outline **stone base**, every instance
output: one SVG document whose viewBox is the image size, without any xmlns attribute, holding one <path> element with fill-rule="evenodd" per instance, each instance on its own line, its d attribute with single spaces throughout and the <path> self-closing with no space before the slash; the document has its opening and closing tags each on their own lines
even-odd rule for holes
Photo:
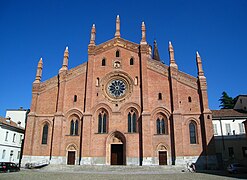
<svg viewBox="0 0 247 180">
<path fill-rule="evenodd" d="M 106 164 L 106 158 L 104 157 L 82 157 L 81 160 L 80 165 L 109 165 L 111 164 Z M 139 163 L 139 158 L 134 158 L 130 157 L 132 158 L 127 157 L 126 160 L 126 165 L 137 165 L 138 167 Z"/>
<path fill-rule="evenodd" d="M 211 155 L 213 156 L 184 156 L 176 157 L 176 165 L 185 166 L 183 167 L 187 168 L 187 163 L 195 163 L 196 167 L 196 169 L 201 169 L 199 170 L 206 169 L 216 169 L 217 167 L 217 160 L 215 155 Z"/>
<path fill-rule="evenodd" d="M 143 161 L 142 165 L 145 166 L 158 166 L 159 164 L 159 158 L 157 157 L 143 157 Z M 167 165 L 172 165 L 172 163 L 171 159 L 167 159 Z"/>
<path fill-rule="evenodd" d="M 106 163 L 106 158 L 104 157 L 82 157 L 81 160 L 80 165 L 105 165 Z"/>
<path fill-rule="evenodd" d="M 139 161 L 140 163 L 139 158 L 131 157 L 127 157 L 126 160 L 126 165 L 137 165 L 137 166 L 141 164 L 139 163 Z"/>
<path fill-rule="evenodd" d="M 50 164 L 67 164 L 67 157 L 59 156 L 52 156 L 51 161 L 50 159 Z M 78 160 L 76 157 L 76 161 L 75 164 L 78 164 Z"/>
<path fill-rule="evenodd" d="M 197 169 L 216 169 L 217 167 L 217 161 L 216 156 L 180 156 L 176 157 L 175 165 L 177 166 L 181 166 L 185 168 L 187 168 L 187 163 L 195 163 Z M 21 162 L 21 167 L 24 167 L 26 163 L 45 163 L 49 162 L 51 164 L 61 164 L 66 165 L 67 163 L 67 157 L 61 156 L 52 156 L 51 161 L 49 156 L 26 156 L 24 155 Z M 82 157 L 80 163 L 80 165 L 108 165 L 110 164 L 106 164 L 106 158 L 104 157 Z M 145 166 L 155 166 L 159 165 L 159 161 L 157 157 L 144 157 L 143 160 L 142 165 Z M 139 166 L 140 162 L 138 157 L 132 158 L 134 157 L 127 157 L 126 160 L 126 165 L 132 165 Z M 168 159 L 167 161 L 167 165 L 172 165 L 171 160 L 172 159 Z M 77 158 L 76 157 L 75 164 L 79 165 L 79 158 Z"/>
<path fill-rule="evenodd" d="M 28 163 L 49 163 L 50 161 L 50 156 L 29 156 L 23 155 L 21 162 L 21 167 L 25 167 L 25 164 Z"/>
<path fill-rule="evenodd" d="M 154 165 L 153 162 L 153 157 L 143 157 L 142 165 Z"/>
</svg>

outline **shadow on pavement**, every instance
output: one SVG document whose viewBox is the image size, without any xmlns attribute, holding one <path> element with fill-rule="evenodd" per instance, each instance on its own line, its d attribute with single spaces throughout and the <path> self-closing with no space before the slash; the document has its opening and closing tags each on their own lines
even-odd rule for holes
<svg viewBox="0 0 247 180">
<path fill-rule="evenodd" d="M 242 179 L 247 179 L 247 173 L 242 173 L 232 174 L 228 172 L 225 170 L 198 170 L 197 173 L 201 173 L 215 175 L 228 177 Z"/>
</svg>

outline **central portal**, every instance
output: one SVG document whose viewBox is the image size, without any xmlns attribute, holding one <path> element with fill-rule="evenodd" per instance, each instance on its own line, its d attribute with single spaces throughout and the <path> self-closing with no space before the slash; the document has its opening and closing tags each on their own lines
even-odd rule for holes
<svg viewBox="0 0 247 180">
<path fill-rule="evenodd" d="M 126 141 L 125 137 L 122 133 L 118 131 L 115 131 L 110 134 L 109 135 L 106 142 L 106 153 L 106 164 L 113 165 L 126 165 Z"/>
<path fill-rule="evenodd" d="M 111 144 L 111 165 L 124 165 L 123 160 L 123 144 Z"/>
</svg>

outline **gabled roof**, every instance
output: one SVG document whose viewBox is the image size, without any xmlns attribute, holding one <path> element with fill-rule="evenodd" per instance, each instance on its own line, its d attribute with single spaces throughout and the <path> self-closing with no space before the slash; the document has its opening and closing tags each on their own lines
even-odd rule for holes
<svg viewBox="0 0 247 180">
<path fill-rule="evenodd" d="M 92 50 L 96 53 L 100 53 L 102 52 L 110 49 L 117 46 L 130 50 L 136 52 L 138 52 L 139 44 L 134 43 L 130 41 L 126 40 L 122 38 L 114 38 L 112 39 L 111 39 L 98 45 L 96 45 L 94 50 Z"/>
<path fill-rule="evenodd" d="M 213 119 L 224 118 L 247 118 L 247 113 L 244 111 L 232 109 L 221 109 L 219 110 L 212 110 L 212 115 Z"/>
</svg>

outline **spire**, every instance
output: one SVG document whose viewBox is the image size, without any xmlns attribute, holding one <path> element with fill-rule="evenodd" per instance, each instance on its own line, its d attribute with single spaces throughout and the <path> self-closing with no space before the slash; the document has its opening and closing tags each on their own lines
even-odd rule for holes
<svg viewBox="0 0 247 180">
<path fill-rule="evenodd" d="M 173 67 L 178 68 L 176 62 L 175 61 L 174 54 L 174 50 L 171 42 L 169 40 L 169 52 L 170 62 L 170 66 Z"/>
<path fill-rule="evenodd" d="M 93 45 L 95 45 L 95 43 L 96 31 L 95 24 L 93 24 L 92 27 L 91 31 L 90 44 L 88 44 L 92 46 Z"/>
<path fill-rule="evenodd" d="M 40 83 L 42 74 L 42 70 L 43 66 L 42 58 L 41 57 L 38 63 L 36 74 L 36 77 L 34 83 Z"/>
<path fill-rule="evenodd" d="M 69 55 L 68 46 L 67 46 L 64 52 L 63 64 L 62 67 L 59 71 L 59 73 L 63 71 L 67 71 L 68 69 L 68 61 Z"/>
<path fill-rule="evenodd" d="M 142 38 L 140 44 L 147 44 L 146 39 L 146 29 L 145 24 L 146 23 L 142 22 L 142 27 L 141 28 L 142 34 Z"/>
<path fill-rule="evenodd" d="M 119 15 L 117 15 L 116 22 L 116 27 L 115 38 L 120 38 L 120 20 Z"/>
<path fill-rule="evenodd" d="M 159 61 L 160 61 L 159 52 L 158 54 L 158 49 L 157 45 L 156 40 L 154 40 L 154 44 L 153 55 L 153 59 Z"/>
<path fill-rule="evenodd" d="M 197 50 L 196 55 L 196 59 L 198 72 L 198 76 L 204 76 L 204 73 L 202 67 L 202 63 L 201 58 Z"/>
</svg>

